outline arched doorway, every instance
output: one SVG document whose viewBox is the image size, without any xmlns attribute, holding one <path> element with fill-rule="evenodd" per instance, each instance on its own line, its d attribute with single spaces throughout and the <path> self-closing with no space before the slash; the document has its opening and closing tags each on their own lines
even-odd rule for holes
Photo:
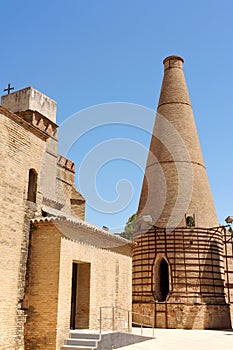
<svg viewBox="0 0 233 350">
<path fill-rule="evenodd" d="M 169 291 L 169 266 L 167 261 L 165 258 L 161 258 L 155 262 L 154 271 L 154 279 L 153 283 L 154 287 L 154 296 L 156 300 L 161 302 L 165 301 L 168 295 Z"/>
</svg>

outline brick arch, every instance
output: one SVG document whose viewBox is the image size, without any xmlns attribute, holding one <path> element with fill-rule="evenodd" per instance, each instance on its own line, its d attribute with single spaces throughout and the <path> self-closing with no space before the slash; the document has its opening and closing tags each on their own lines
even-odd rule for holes
<svg viewBox="0 0 233 350">
<path fill-rule="evenodd" d="M 170 271 L 170 265 L 168 260 L 166 256 L 161 254 L 159 254 L 155 260 L 153 265 L 152 280 L 152 292 L 155 299 L 156 300 L 161 302 L 166 301 L 170 291 L 171 282 Z"/>
</svg>

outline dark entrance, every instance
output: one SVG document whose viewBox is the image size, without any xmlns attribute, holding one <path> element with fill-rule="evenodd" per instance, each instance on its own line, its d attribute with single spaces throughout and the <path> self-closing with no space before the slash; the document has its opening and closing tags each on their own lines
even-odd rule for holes
<svg viewBox="0 0 233 350">
<path fill-rule="evenodd" d="M 159 271 L 160 290 L 160 296 L 159 301 L 165 301 L 167 296 L 169 292 L 169 269 L 167 261 L 163 258 L 161 261 Z"/>
<path fill-rule="evenodd" d="M 76 308 L 77 294 L 77 285 L 78 269 L 78 265 L 77 263 L 73 263 L 72 274 L 72 286 L 71 303 L 71 310 L 70 327 L 71 329 L 75 329 Z"/>
<path fill-rule="evenodd" d="M 165 301 L 169 292 L 169 266 L 167 260 L 164 258 L 160 258 L 155 264 L 153 269 L 154 273 L 153 280 L 153 292 L 155 300 L 161 302 Z"/>
<path fill-rule="evenodd" d="M 72 275 L 72 280 L 71 303 L 70 329 L 89 329 L 90 299 L 90 267 L 91 267 L 90 263 L 82 262 L 77 263 L 73 262 Z"/>
</svg>

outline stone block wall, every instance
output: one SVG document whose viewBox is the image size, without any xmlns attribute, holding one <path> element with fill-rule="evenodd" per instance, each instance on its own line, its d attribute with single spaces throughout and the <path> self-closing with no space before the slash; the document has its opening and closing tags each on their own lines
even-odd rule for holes
<svg viewBox="0 0 233 350">
<path fill-rule="evenodd" d="M 34 111 L 38 111 L 42 115 L 48 118 L 54 122 L 56 122 L 56 102 L 47 96 L 43 94 L 37 90 L 31 87 L 27 87 L 27 88 L 20 90 L 4 96 L 2 96 L 2 104 L 9 110 L 15 113 L 23 111 L 24 112 L 28 110 Z"/>
</svg>

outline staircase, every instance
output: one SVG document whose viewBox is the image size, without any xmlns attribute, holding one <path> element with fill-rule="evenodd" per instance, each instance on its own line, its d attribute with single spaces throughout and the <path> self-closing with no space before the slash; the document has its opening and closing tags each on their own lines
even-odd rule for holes
<svg viewBox="0 0 233 350">
<path fill-rule="evenodd" d="M 61 348 L 61 350 L 107 350 L 120 348 L 120 347 L 138 343 L 148 340 L 153 339 L 152 337 L 148 337 L 134 334 L 124 333 L 115 331 L 103 332 L 100 336 L 99 332 L 86 330 L 85 331 L 81 330 L 70 331 L 70 337 Z"/>
<path fill-rule="evenodd" d="M 137 313 L 117 307 L 111 306 L 100 306 L 99 330 L 78 329 L 70 331 L 69 339 L 66 340 L 64 345 L 61 348 L 61 350 L 103 350 L 116 349 L 125 346 L 142 342 L 154 338 L 154 329 L 152 325 L 150 326 L 148 320 L 152 320 L 151 324 L 153 324 L 153 317 Z M 137 320 L 133 323 L 141 328 L 141 335 L 131 334 L 132 324 L 132 315 L 137 316 Z M 147 337 L 143 336 L 143 326 L 152 328 L 152 337 Z"/>
<path fill-rule="evenodd" d="M 70 335 L 69 339 L 66 340 L 66 344 L 61 347 L 61 350 L 92 350 L 97 348 L 99 342 L 101 337 L 99 333 L 94 333 L 74 331 L 70 331 Z"/>
</svg>

